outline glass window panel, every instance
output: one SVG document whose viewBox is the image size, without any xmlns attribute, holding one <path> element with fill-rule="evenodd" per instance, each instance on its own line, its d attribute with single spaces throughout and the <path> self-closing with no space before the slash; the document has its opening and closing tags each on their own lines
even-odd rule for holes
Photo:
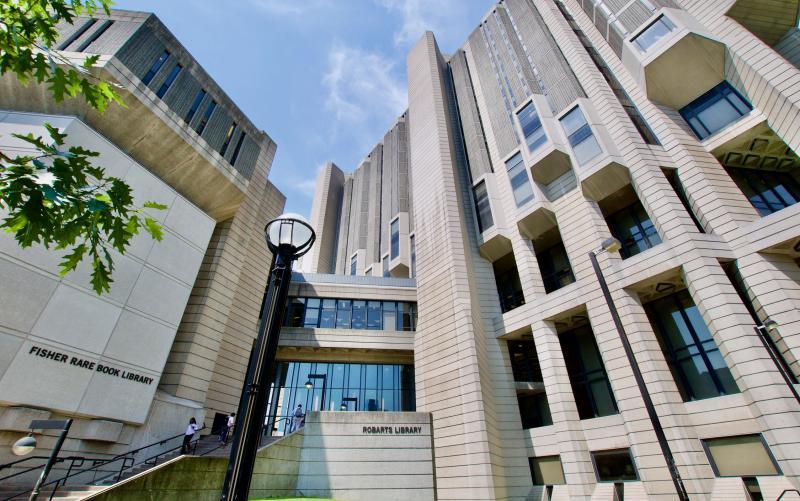
<svg viewBox="0 0 800 501">
<path fill-rule="evenodd" d="M 351 324 L 351 312 L 350 308 L 343 309 L 343 308 L 337 309 L 336 328 L 343 329 L 349 329 Z"/>
<path fill-rule="evenodd" d="M 559 337 L 580 418 L 585 419 L 618 413 L 617 408 L 611 389 L 593 333 L 587 325 L 562 333 Z"/>
<path fill-rule="evenodd" d="M 705 445 L 718 476 L 722 477 L 731 476 L 758 476 L 779 475 L 780 471 L 771 456 L 768 450 L 759 435 L 744 435 L 740 436 L 710 439 L 704 440 Z"/>
<path fill-rule="evenodd" d="M 145 85 L 149 85 L 155 75 L 158 71 L 163 65 L 169 57 L 170 53 L 165 50 L 154 63 L 142 79 L 142 83 Z"/>
<path fill-rule="evenodd" d="M 719 84 L 680 110 L 680 114 L 690 125 L 699 139 L 704 139 L 737 120 L 753 108 L 726 80 Z"/>
<path fill-rule="evenodd" d="M 633 39 L 632 41 L 641 52 L 645 52 L 651 47 L 675 28 L 674 24 L 666 17 L 662 15 L 654 22 Z"/>
<path fill-rule="evenodd" d="M 541 457 L 533 457 L 529 458 L 529 462 L 534 485 L 557 485 L 566 484 L 565 480 L 563 470 L 559 456 L 545 456 Z"/>
<path fill-rule="evenodd" d="M 506 166 L 508 173 L 515 201 L 518 207 L 533 199 L 533 191 L 521 154 L 518 153 L 506 162 Z"/>
<path fill-rule="evenodd" d="M 546 395 L 542 392 L 537 394 L 517 394 L 518 402 L 523 429 L 528 429 L 551 425 L 552 420 Z"/>
<path fill-rule="evenodd" d="M 378 366 L 373 364 L 369 364 L 365 366 L 366 374 L 364 387 L 370 389 L 379 389 L 379 377 Z"/>
<path fill-rule="evenodd" d="M 585 117 L 579 107 L 576 107 L 560 119 L 561 124 L 567 136 L 571 136 L 575 132 L 583 126 L 587 124 Z"/>
<path fill-rule="evenodd" d="M 167 77 L 159 88 L 156 94 L 158 98 L 163 98 L 166 93 L 169 89 L 175 80 L 182 69 L 182 66 L 178 64 L 172 69 Z"/>
<path fill-rule="evenodd" d="M 399 256 L 399 219 L 395 219 L 391 224 L 391 237 L 390 246 L 391 258 L 393 259 Z"/>
<path fill-rule="evenodd" d="M 359 390 L 362 386 L 361 373 L 363 366 L 359 364 L 349 364 L 348 387 L 349 390 Z"/>
<path fill-rule="evenodd" d="M 593 135 L 591 135 L 579 143 L 573 146 L 573 151 L 575 155 L 577 162 L 582 165 L 591 160 L 601 153 L 603 152 L 599 144 Z"/>
<path fill-rule="evenodd" d="M 366 329 L 366 301 L 353 301 L 352 320 L 352 329 Z"/>
<path fill-rule="evenodd" d="M 483 232 L 487 229 L 493 226 L 493 221 L 488 194 L 484 182 L 481 182 L 473 188 L 474 200 L 478 219 L 479 231 Z"/>
<path fill-rule="evenodd" d="M 533 152 L 546 142 L 547 138 L 541 120 L 536 112 L 533 103 L 530 103 L 518 113 L 518 118 L 524 136 L 530 152 Z"/>
<path fill-rule="evenodd" d="M 320 314 L 320 322 L 319 324 L 321 328 L 335 328 L 336 324 L 336 310 L 332 308 L 323 308 Z"/>
<path fill-rule="evenodd" d="M 344 372 L 345 372 L 343 364 L 332 364 L 332 369 L 330 373 L 330 379 L 329 383 L 332 388 L 343 388 L 345 383 L 344 376 Z"/>
<path fill-rule="evenodd" d="M 319 308 L 307 308 L 305 314 L 304 327 L 317 327 L 319 320 Z"/>
<path fill-rule="evenodd" d="M 638 475 L 634 466 L 629 450 L 612 451 L 593 452 L 592 456 L 596 471 L 598 480 L 602 482 L 625 481 L 633 481 L 638 480 Z"/>
<path fill-rule="evenodd" d="M 390 276 L 389 265 L 389 260 L 388 256 L 384 256 L 382 260 L 382 273 L 383 277 L 388 277 Z"/>
<path fill-rule="evenodd" d="M 381 302 L 379 301 L 369 301 L 367 305 L 367 328 L 375 330 L 381 329 L 381 317 L 382 319 Z"/>
</svg>

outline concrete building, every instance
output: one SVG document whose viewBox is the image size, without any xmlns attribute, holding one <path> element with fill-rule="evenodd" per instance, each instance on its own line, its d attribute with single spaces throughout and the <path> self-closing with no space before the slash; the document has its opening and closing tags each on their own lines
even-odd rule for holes
<svg viewBox="0 0 800 501">
<path fill-rule="evenodd" d="M 277 144 L 263 131 L 256 127 L 153 14 L 113 10 L 111 15 L 98 14 L 61 26 L 57 48 L 63 56 L 79 62 L 89 54 L 99 54 L 100 75 L 116 83 L 128 108 L 113 105 L 101 115 L 77 99 L 55 104 L 46 87 L 33 84 L 23 88 L 12 74 L 0 79 L 0 147 L 7 156 L 21 151 L 25 144 L 10 137 L 11 132 L 45 135 L 43 124 L 48 121 L 68 134 L 68 143 L 100 152 L 97 163 L 132 186 L 138 201 L 154 200 L 169 206 L 167 210 L 153 212 L 166 229 L 163 241 L 155 244 L 147 235 L 139 235 L 125 256 L 114 254 L 114 280 L 110 293 L 98 297 L 89 287 L 87 265 L 61 279 L 57 271 L 61 253 L 40 248 L 20 249 L 9 235 L 0 234 L 0 464 L 12 461 L 10 446 L 34 419 L 73 417 L 75 421 L 61 455 L 109 457 L 182 432 L 191 416 L 211 427 L 215 414 L 235 410 L 256 327 L 270 259 L 263 238 L 263 224 L 281 213 L 286 198 L 267 180 Z M 34 455 L 48 455 L 56 438 L 44 433 Z M 171 448 L 180 443 L 173 440 L 162 447 Z"/>
<path fill-rule="evenodd" d="M 278 356 L 283 363 L 268 411 L 278 434 L 287 431 L 286 419 L 297 404 L 313 410 L 394 410 L 432 412 L 437 499 L 675 499 L 677 493 L 644 398 L 588 256 L 610 235 L 621 241 L 620 253 L 599 253 L 600 265 L 684 486 L 691 499 L 775 499 L 786 489 L 798 488 L 800 469 L 800 407 L 780 371 L 795 384 L 800 372 L 800 172 L 798 2 L 737 0 L 502 0 L 493 7 L 456 52 L 442 55 L 432 33 L 425 33 L 407 56 L 409 108 L 350 174 L 329 162 L 319 175 L 311 215 L 319 241 L 293 286 Z M 775 320 L 766 345 L 753 327 Z M 775 364 L 766 346 L 779 355 Z"/>
</svg>

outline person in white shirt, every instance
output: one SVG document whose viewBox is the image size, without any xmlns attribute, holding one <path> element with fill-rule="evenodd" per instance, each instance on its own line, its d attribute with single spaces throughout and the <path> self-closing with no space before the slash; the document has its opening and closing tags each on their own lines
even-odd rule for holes
<svg viewBox="0 0 800 501">
<path fill-rule="evenodd" d="M 190 420 L 184 435 L 183 443 L 181 449 L 181 454 L 187 454 L 189 451 L 192 438 L 199 428 L 194 417 L 193 416 Z"/>
<path fill-rule="evenodd" d="M 222 431 L 220 435 L 220 441 L 223 445 L 227 445 L 227 440 L 234 426 L 235 420 L 235 413 L 231 413 L 228 417 L 225 424 L 223 426 Z"/>
<path fill-rule="evenodd" d="M 293 417 L 292 421 L 292 425 L 290 431 L 291 432 L 298 430 L 302 425 L 304 417 L 303 409 L 301 404 L 298 404 L 297 408 L 292 415 Z"/>
</svg>

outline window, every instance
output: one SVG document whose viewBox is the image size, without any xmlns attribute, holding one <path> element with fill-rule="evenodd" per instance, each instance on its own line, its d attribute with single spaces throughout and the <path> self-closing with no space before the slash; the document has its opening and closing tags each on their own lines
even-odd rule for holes
<svg viewBox="0 0 800 501">
<path fill-rule="evenodd" d="M 355 255 L 351 257 L 350 264 L 350 275 L 354 277 L 357 273 L 357 255 Z"/>
<path fill-rule="evenodd" d="M 705 233 L 705 230 L 697 217 L 693 211 L 682 184 L 677 173 L 677 169 L 662 169 L 670 184 L 684 207 L 690 216 L 693 222 L 700 233 Z"/>
<path fill-rule="evenodd" d="M 90 17 L 72 36 L 69 37 L 57 46 L 57 50 L 64 50 L 68 47 L 87 32 L 98 20 Z"/>
<path fill-rule="evenodd" d="M 529 102 L 517 115 L 523 135 L 527 144 L 529 152 L 533 152 L 545 143 L 547 139 L 541 120 L 537 113 L 533 102 Z"/>
<path fill-rule="evenodd" d="M 384 256 L 382 260 L 382 276 L 385 277 L 390 277 L 389 264 L 389 258 L 388 256 Z"/>
<path fill-rule="evenodd" d="M 391 331 L 400 330 L 397 326 L 397 303 L 395 302 L 384 301 L 382 304 L 382 309 L 383 313 L 382 320 L 382 324 L 383 330 Z"/>
<path fill-rule="evenodd" d="M 216 101 L 212 100 L 207 106 L 203 115 L 197 127 L 196 131 L 198 135 L 202 135 L 205 128 L 217 105 Z"/>
<path fill-rule="evenodd" d="M 319 323 L 319 328 L 327 328 L 331 329 L 336 328 L 336 320 L 337 314 L 336 310 L 337 302 L 335 299 L 321 299 L 322 308 L 320 312 Z"/>
<path fill-rule="evenodd" d="M 546 395 L 543 391 L 538 393 L 518 393 L 517 398 L 520 411 L 521 423 L 523 429 L 529 429 L 552 425 L 553 424 Z"/>
<path fill-rule="evenodd" d="M 220 150 L 220 155 L 224 157 L 233 135 L 237 127 L 236 122 L 233 122 L 229 127 L 227 132 L 222 146 Z"/>
<path fill-rule="evenodd" d="M 414 331 L 416 327 L 415 304 L 411 303 L 394 301 L 337 299 L 325 298 L 312 298 L 292 297 L 288 302 L 284 320 L 284 326 L 293 327 L 344 329 L 365 329 L 395 331 Z"/>
<path fill-rule="evenodd" d="M 187 124 L 191 122 L 197 111 L 199 107 L 206 95 L 206 90 L 201 89 L 196 95 L 186 116 L 185 121 Z"/>
<path fill-rule="evenodd" d="M 541 251 L 536 253 L 537 260 L 544 284 L 546 293 L 550 293 L 576 281 L 571 268 L 567 253 L 562 241 L 560 239 L 547 248 Z"/>
<path fill-rule="evenodd" d="M 607 221 L 614 237 L 618 239 L 622 245 L 620 252 L 623 259 L 632 257 L 662 242 L 655 227 L 638 199 L 631 204 L 614 213 L 607 217 Z"/>
<path fill-rule="evenodd" d="M 142 83 L 145 85 L 149 85 L 150 82 L 170 56 L 169 52 L 165 50 L 154 63 L 142 79 Z"/>
<path fill-rule="evenodd" d="M 410 278 L 416 278 L 416 255 L 415 236 L 411 235 L 409 239 L 410 241 L 410 268 L 411 273 Z"/>
<path fill-rule="evenodd" d="M 382 321 L 382 310 L 381 301 L 367 301 L 367 329 L 372 330 L 380 330 Z"/>
<path fill-rule="evenodd" d="M 321 300 L 317 298 L 307 298 L 306 303 L 305 317 L 303 323 L 303 327 L 313 328 L 317 327 L 319 323 Z"/>
<path fill-rule="evenodd" d="M 561 462 L 559 456 L 545 456 L 541 457 L 534 457 L 528 458 L 534 485 L 549 485 L 566 484 Z"/>
<path fill-rule="evenodd" d="M 493 226 L 493 221 L 489 199 L 484 180 L 473 187 L 474 202 L 477 215 L 479 231 L 482 232 Z"/>
<path fill-rule="evenodd" d="M 400 238 L 399 223 L 399 219 L 396 219 L 391 222 L 390 229 L 391 236 L 390 237 L 390 251 L 391 259 L 396 259 L 399 255 L 399 248 Z"/>
<path fill-rule="evenodd" d="M 525 301 L 517 268 L 513 253 L 508 253 L 493 263 L 495 278 L 501 309 L 503 313 L 510 311 L 525 304 Z"/>
<path fill-rule="evenodd" d="M 243 131 L 238 139 L 232 155 L 230 161 L 230 165 L 235 165 L 236 161 L 238 157 L 244 140 L 246 135 Z"/>
<path fill-rule="evenodd" d="M 174 82 L 178 75 L 182 69 L 182 66 L 179 64 L 172 69 L 167 77 L 158 90 L 156 94 L 158 98 L 163 98 L 166 93 Z"/>
<path fill-rule="evenodd" d="M 721 438 L 707 439 L 702 441 L 716 476 L 720 477 L 755 476 L 763 476 L 780 475 L 781 471 L 761 436 L 756 434 Z"/>
<path fill-rule="evenodd" d="M 351 300 L 338 300 L 337 303 L 336 328 L 339 329 L 347 329 L 351 328 L 351 324 L 352 304 Z"/>
<path fill-rule="evenodd" d="M 95 32 L 94 34 L 85 41 L 77 48 L 76 52 L 82 52 L 85 50 L 95 42 L 110 28 L 114 21 L 110 20 L 106 20 Z"/>
<path fill-rule="evenodd" d="M 726 169 L 734 181 L 762 217 L 766 216 L 790 206 L 800 201 L 800 184 L 790 173 L 772 171 L 727 167 Z"/>
<path fill-rule="evenodd" d="M 517 153 L 510 159 L 506 162 L 506 166 L 514 197 L 517 207 L 520 207 L 534 198 L 533 192 L 521 154 Z"/>
<path fill-rule="evenodd" d="M 578 164 L 581 165 L 598 156 L 602 151 L 593 133 L 580 108 L 576 106 L 559 120 L 567 136 Z"/>
<path fill-rule="evenodd" d="M 288 305 L 288 310 L 286 316 L 285 325 L 292 327 L 303 327 L 303 324 L 305 316 L 305 302 L 304 298 L 291 298 Z M 263 301 L 262 303 L 262 309 L 263 307 Z"/>
<path fill-rule="evenodd" d="M 703 140 L 737 120 L 752 110 L 752 106 L 726 81 L 725 80 L 680 110 L 680 114 L 685 119 L 699 139 Z"/>
<path fill-rule="evenodd" d="M 686 289 L 646 304 L 645 309 L 667 359 L 668 364 L 684 401 L 703 399 L 740 392 L 718 348 L 691 297 Z"/>
<path fill-rule="evenodd" d="M 400 328 L 397 330 L 410 331 L 416 331 L 416 320 L 415 303 L 400 302 L 399 304 L 400 322 Z"/>
<path fill-rule="evenodd" d="M 564 356 L 571 385 L 580 418 L 585 419 L 609 415 L 617 414 L 617 407 L 609 381 L 592 331 L 587 325 L 560 334 L 559 339 Z"/>
<path fill-rule="evenodd" d="M 360 300 L 356 300 L 352 302 L 352 323 L 351 325 L 353 329 L 366 329 L 366 301 Z"/>
<path fill-rule="evenodd" d="M 534 342 L 530 340 L 515 340 L 513 341 L 508 341 L 508 348 L 511 367 L 515 382 L 543 382 L 543 378 Z"/>
<path fill-rule="evenodd" d="M 597 478 L 599 482 L 638 481 L 638 474 L 628 448 L 620 450 L 591 452 Z"/>
<path fill-rule="evenodd" d="M 640 52 L 644 53 L 666 35 L 675 29 L 675 25 L 670 21 L 668 17 L 661 15 L 657 19 L 638 34 L 631 41 L 639 50 Z"/>
</svg>

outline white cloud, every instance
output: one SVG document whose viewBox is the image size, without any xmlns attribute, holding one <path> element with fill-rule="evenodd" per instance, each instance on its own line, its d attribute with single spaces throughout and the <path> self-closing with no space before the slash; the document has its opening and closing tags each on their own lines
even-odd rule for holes
<svg viewBox="0 0 800 501">
<path fill-rule="evenodd" d="M 395 45 L 404 47 L 413 43 L 420 38 L 425 31 L 433 31 L 439 39 L 449 39 L 451 35 L 461 35 L 459 28 L 461 15 L 464 11 L 463 6 L 458 0 L 376 0 L 378 4 L 400 15 L 401 21 L 400 27 L 394 34 Z"/>
<path fill-rule="evenodd" d="M 395 71 L 396 63 L 382 54 L 340 44 L 334 44 L 329 51 L 327 69 L 322 81 L 327 91 L 326 106 L 339 124 L 363 130 L 370 130 L 374 124 L 383 124 L 401 114 L 407 106 L 407 95 L 405 83 L 402 79 L 402 72 Z"/>
<path fill-rule="evenodd" d="M 315 170 L 313 176 L 306 178 L 299 178 L 295 177 L 290 180 L 290 185 L 293 190 L 300 193 L 309 198 L 313 198 L 314 193 L 316 186 L 316 179 L 317 177 L 324 167 L 324 164 L 320 164 Z"/>
</svg>

